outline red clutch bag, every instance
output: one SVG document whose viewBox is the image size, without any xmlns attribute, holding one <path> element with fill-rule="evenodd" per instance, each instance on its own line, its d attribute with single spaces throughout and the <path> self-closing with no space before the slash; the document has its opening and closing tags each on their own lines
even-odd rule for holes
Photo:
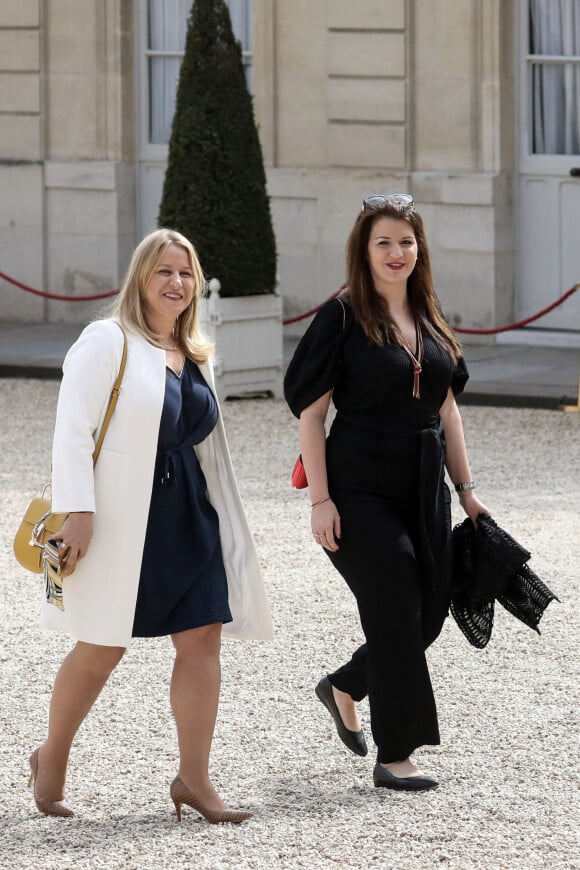
<svg viewBox="0 0 580 870">
<path fill-rule="evenodd" d="M 302 461 L 301 455 L 299 455 L 294 466 L 292 473 L 291 481 L 294 488 L 301 489 L 306 488 L 308 485 L 306 474 Z"/>
</svg>

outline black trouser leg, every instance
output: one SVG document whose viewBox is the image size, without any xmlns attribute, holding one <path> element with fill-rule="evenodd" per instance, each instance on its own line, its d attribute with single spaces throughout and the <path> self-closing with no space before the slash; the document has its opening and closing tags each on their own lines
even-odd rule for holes
<svg viewBox="0 0 580 870">
<path fill-rule="evenodd" d="M 357 702 L 361 701 L 368 693 L 368 648 L 366 642 L 354 652 L 350 660 L 328 675 L 330 682 L 339 690 L 347 693 Z M 448 591 L 444 589 L 435 590 L 423 591 L 422 619 L 423 639 L 423 646 L 425 650 L 434 642 L 440 633 L 449 610 Z"/>
<path fill-rule="evenodd" d="M 367 647 L 366 643 L 358 648 L 349 661 L 335 671 L 328 675 L 330 682 L 339 690 L 345 692 L 351 696 L 354 701 L 361 701 L 368 693 L 368 681 L 367 676 L 368 672 Z"/>
<path fill-rule="evenodd" d="M 378 748 L 378 760 L 385 763 L 406 758 L 420 745 L 440 743 L 435 704 L 425 656 L 422 622 L 422 582 L 408 525 L 383 499 L 365 493 L 335 494 L 343 531 L 339 552 L 328 555 L 355 595 L 366 640 L 367 678 L 373 737 Z M 355 700 L 365 695 L 361 672 L 366 650 L 361 646 L 349 664 L 329 676 L 334 686 L 350 693 Z"/>
</svg>

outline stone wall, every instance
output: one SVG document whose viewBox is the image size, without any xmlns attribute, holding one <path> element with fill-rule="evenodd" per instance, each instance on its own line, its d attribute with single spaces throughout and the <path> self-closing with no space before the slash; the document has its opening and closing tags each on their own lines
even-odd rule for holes
<svg viewBox="0 0 580 870">
<path fill-rule="evenodd" d="M 327 297 L 344 281 L 344 244 L 363 195 L 370 192 L 411 191 L 426 221 L 439 291 L 449 316 L 459 324 L 485 327 L 509 316 L 513 306 L 514 267 L 512 197 L 513 145 L 513 12 L 511 0 L 358 0 L 335 0 L 325 3 L 257 1 L 265 23 L 257 31 L 254 80 L 269 84 L 256 90 L 255 102 L 268 168 L 268 178 L 279 249 L 279 281 L 287 316 L 298 314 Z M 301 333 L 305 324 L 301 321 L 287 331 Z"/>
<path fill-rule="evenodd" d="M 44 0 L 6 0 L 0 8 L 0 45 L 11 46 L 9 52 L 0 51 L 0 175 L 2 190 L 0 209 L 0 270 L 36 288 L 73 297 L 97 294 L 117 287 L 135 239 L 133 66 L 130 5 L 119 0 Z M 0 283 L 0 319 L 74 321 L 91 319 L 103 303 L 50 302 Z"/>
<path fill-rule="evenodd" d="M 43 196 L 43 174 L 42 159 L 43 149 L 41 99 L 42 84 L 40 0 L 11 0 L 0 5 L 0 270 L 36 287 L 42 287 L 44 280 Z M 0 279 L 0 317 L 5 320 L 12 319 L 42 320 L 45 311 L 42 299 L 13 289 Z"/>
<path fill-rule="evenodd" d="M 410 191 L 427 223 L 438 289 L 450 318 L 463 325 L 488 326 L 508 318 L 513 309 L 514 255 L 512 200 L 514 136 L 513 89 L 513 0 L 325 0 L 254 0 L 254 101 L 266 165 L 279 253 L 279 285 L 287 317 L 308 309 L 331 294 L 344 280 L 344 244 L 364 193 Z M 139 204 L 148 175 L 138 169 L 135 4 L 125 0 L 4 0 L 0 9 L 0 270 L 38 288 L 73 296 L 97 293 L 118 286 L 137 234 Z M 83 303 L 49 303 L 0 283 L 0 320 L 87 320 L 100 306 Z M 158 176 L 164 166 L 162 153 L 155 166 Z M 301 333 L 302 321 L 287 331 Z"/>
</svg>

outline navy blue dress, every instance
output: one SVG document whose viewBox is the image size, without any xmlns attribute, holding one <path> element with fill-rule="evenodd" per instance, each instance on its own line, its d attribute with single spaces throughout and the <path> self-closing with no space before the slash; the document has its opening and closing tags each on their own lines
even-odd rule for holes
<svg viewBox="0 0 580 870">
<path fill-rule="evenodd" d="M 206 497 L 206 481 L 192 446 L 207 438 L 217 424 L 218 412 L 214 397 L 195 363 L 187 358 L 180 378 L 168 367 L 166 371 L 166 387 L 160 426 L 154 478 L 132 635 L 138 637 L 163 636 L 205 625 L 230 622 L 232 618 L 228 602 L 227 582 L 220 545 L 218 516 Z"/>
</svg>

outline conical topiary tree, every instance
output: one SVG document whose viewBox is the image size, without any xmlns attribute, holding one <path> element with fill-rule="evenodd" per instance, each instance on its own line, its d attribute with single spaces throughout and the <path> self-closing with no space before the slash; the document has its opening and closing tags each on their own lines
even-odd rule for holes
<svg viewBox="0 0 580 870">
<path fill-rule="evenodd" d="M 241 47 L 234 37 L 228 8 L 223 0 L 195 0 L 189 19 L 185 51 L 181 67 L 162 199 L 158 219 L 159 225 L 178 229 L 194 243 L 206 276 L 220 279 L 222 297 L 274 293 L 276 277 L 276 249 L 261 150 L 243 67 Z"/>
</svg>

